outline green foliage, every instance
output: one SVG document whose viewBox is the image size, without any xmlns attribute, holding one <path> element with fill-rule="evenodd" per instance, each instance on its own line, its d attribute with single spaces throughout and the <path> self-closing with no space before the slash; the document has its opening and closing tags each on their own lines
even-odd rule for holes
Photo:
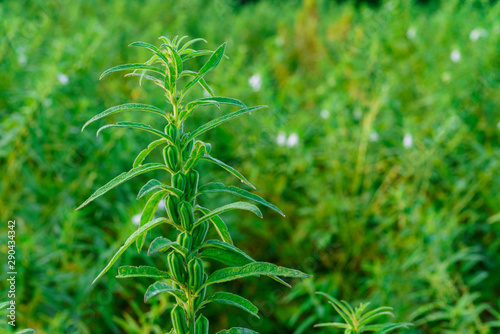
<svg viewBox="0 0 500 334">
<path fill-rule="evenodd" d="M 226 51 L 231 61 L 222 60 L 219 68 L 205 76 L 215 96 L 235 96 L 250 106 L 268 104 L 271 108 L 235 119 L 197 138 L 213 145 L 208 154 L 233 167 L 260 189 L 254 192 L 286 212 L 287 220 L 255 201 L 267 219 L 233 211 L 214 218 L 205 239 L 220 239 L 215 225 L 227 240 L 257 259 L 315 274 L 314 280 L 302 280 L 289 291 L 265 278 L 238 280 L 207 288 L 207 296 L 223 288 L 246 297 L 259 307 L 261 319 L 213 302 L 202 310 L 212 329 L 242 327 L 273 334 L 332 333 L 332 328 L 312 328 L 313 324 L 331 321 L 331 305 L 320 302 L 314 292 L 323 291 L 340 299 L 395 307 L 397 317 L 416 325 L 406 331 L 413 334 L 472 333 L 490 334 L 498 330 L 500 251 L 500 185 L 499 76 L 500 35 L 498 31 L 499 3 L 479 0 L 449 1 L 380 1 L 380 6 L 354 6 L 352 1 L 244 1 L 179 0 L 103 1 L 1 1 L 0 68 L 0 217 L 17 220 L 18 267 L 17 294 L 19 328 L 35 328 L 39 334 L 64 333 L 162 334 L 175 301 L 167 292 L 144 304 L 143 293 L 153 281 L 143 278 L 115 280 L 113 268 L 90 289 L 89 284 L 139 224 L 142 209 L 152 192 L 135 201 L 141 186 L 153 178 L 169 185 L 161 169 L 142 174 L 106 193 L 79 211 L 73 209 L 86 197 L 115 176 L 134 167 L 131 162 L 157 135 L 129 128 L 109 128 L 96 139 L 95 131 L 105 120 L 101 119 L 79 134 L 82 124 L 108 107 L 127 102 L 152 104 L 170 112 L 164 103 L 164 80 L 151 80 L 155 72 L 122 77 L 127 71 L 113 73 L 96 84 L 96 80 L 105 68 L 150 59 L 148 48 L 126 46 L 132 40 L 154 41 L 161 34 L 180 32 L 184 35 L 203 36 L 217 46 L 228 40 Z M 135 243 L 119 259 L 121 265 L 165 267 L 165 253 L 148 256 L 145 250 L 157 236 L 177 242 L 170 224 L 148 231 L 144 250 L 138 255 Z M 204 169 L 199 183 L 220 182 L 249 190 L 239 179 L 214 162 L 201 157 L 196 168 Z M 164 117 L 152 112 L 132 111 L 108 115 L 106 122 L 135 121 L 160 129 Z M 196 107 L 186 131 L 192 131 L 205 122 L 233 110 L 218 102 L 220 107 Z M 199 206 L 212 209 L 228 204 L 235 194 L 209 193 L 196 199 Z M 139 163 L 161 162 L 165 139 Z M 188 60 L 199 69 L 212 53 L 201 51 Z M 206 258 L 207 271 L 220 269 L 220 265 Z M 462 54 L 459 63 L 449 59 L 453 49 Z M 406 133 L 413 139 L 410 148 L 402 144 Z M 197 83 L 188 94 L 196 94 L 205 89 Z M 6 296 L 6 282 L 0 282 L 0 292 Z M 165 216 L 163 201 L 156 215 Z M 5 234 L 0 232 L 0 245 L 5 245 Z M 296 133 L 298 141 L 287 142 Z"/>
<path fill-rule="evenodd" d="M 346 323 L 340 323 L 336 322 L 332 323 L 324 323 L 315 325 L 315 327 L 333 327 L 343 329 L 345 334 L 360 334 L 366 332 L 373 332 L 376 334 L 382 334 L 403 328 L 407 328 L 413 324 L 407 323 L 380 323 L 380 317 L 387 316 L 393 317 L 392 308 L 390 307 L 381 307 L 368 311 L 367 308 L 370 303 L 362 303 L 354 309 L 350 304 L 345 301 L 340 302 L 335 298 L 324 293 L 319 292 L 319 293 L 329 299 L 329 302 Z"/>
<path fill-rule="evenodd" d="M 224 55 L 225 43 L 215 50 L 198 72 L 184 70 L 188 56 L 197 51 L 186 48 L 194 42 L 189 40 L 182 47 L 177 36 L 172 41 L 161 36 L 165 43 L 158 48 L 148 43 L 136 42 L 130 45 L 145 47 L 154 53 L 153 59 L 143 64 L 127 64 L 114 67 L 104 72 L 101 77 L 117 71 L 130 70 L 142 76 L 148 71 L 155 72 L 164 78 L 165 95 L 172 108 L 172 112 L 168 113 L 149 105 L 130 103 L 110 108 L 91 119 L 84 126 L 117 112 L 137 110 L 151 111 L 165 116 L 164 133 L 144 123 L 120 122 L 102 127 L 98 131 L 108 127 L 130 127 L 148 131 L 164 138 L 152 142 L 137 157 L 131 170 L 120 175 L 99 189 L 77 209 L 79 209 L 120 184 L 138 175 L 154 170 L 166 170 L 170 174 L 171 184 L 167 185 L 155 179 L 150 180 L 139 190 L 138 199 L 147 194 L 152 193 L 142 212 L 138 229 L 127 240 L 93 282 L 104 275 L 134 241 L 140 254 L 146 239 L 147 232 L 156 226 L 167 223 L 175 227 L 179 233 L 176 242 L 160 237 L 156 238 L 149 247 L 148 256 L 167 252 L 168 272 L 149 266 L 120 266 L 118 278 L 146 277 L 167 280 L 154 283 L 147 290 L 144 297 L 146 302 L 158 294 L 168 293 L 174 296 L 177 304 L 171 311 L 173 330 L 178 334 L 201 334 L 208 331 L 208 322 L 200 319 L 198 314 L 205 305 L 214 302 L 238 307 L 257 317 L 258 309 L 251 302 L 235 294 L 218 292 L 205 299 L 206 286 L 246 277 L 266 275 L 278 280 L 282 277 L 305 278 L 310 276 L 299 271 L 261 262 L 256 262 L 242 251 L 233 246 L 229 233 L 219 215 L 230 210 L 248 210 L 263 218 L 258 206 L 245 202 L 234 202 L 212 210 L 198 208 L 202 216 L 195 219 L 196 198 L 207 193 L 229 192 L 254 201 L 283 214 L 276 206 L 245 190 L 233 186 L 227 187 L 220 183 L 210 183 L 198 189 L 199 175 L 194 168 L 202 157 L 220 163 L 208 155 L 207 144 L 199 141 L 192 143 L 196 137 L 232 119 L 264 107 L 260 106 L 247 108 L 242 102 L 231 98 L 215 97 L 184 102 L 187 92 L 196 84 L 207 90 L 212 91 L 204 80 L 204 76 L 218 66 Z M 244 108 L 209 121 L 192 132 L 184 132 L 185 122 L 197 107 L 219 106 L 224 103 Z M 168 144 L 164 149 L 164 164 L 152 163 L 141 165 L 144 159 L 154 148 L 164 143 Z M 211 259 L 230 266 L 216 271 L 209 275 L 205 273 L 203 259 Z M 208 226 L 206 221 L 212 221 L 223 241 L 205 240 Z M 168 218 L 164 217 L 154 218 L 161 200 L 166 199 Z M 184 74 L 195 77 L 181 89 Z M 231 329 L 226 333 L 253 333 L 253 331 L 242 329 Z M 225 168 L 237 174 L 233 168 L 223 164 Z M 223 252 L 210 252 L 213 246 Z M 148 77 L 157 82 L 160 78 Z M 195 238 L 197 247 L 192 247 Z"/>
</svg>

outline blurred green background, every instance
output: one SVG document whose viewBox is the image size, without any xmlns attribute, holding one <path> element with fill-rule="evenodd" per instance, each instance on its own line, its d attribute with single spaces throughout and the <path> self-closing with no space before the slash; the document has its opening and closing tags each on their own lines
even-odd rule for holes
<svg viewBox="0 0 500 334">
<path fill-rule="evenodd" d="M 165 107 L 159 88 L 117 74 L 98 82 L 99 73 L 117 64 L 147 61 L 147 51 L 126 46 L 135 40 L 156 43 L 158 35 L 204 37 L 211 49 L 228 40 L 227 59 L 207 78 L 217 95 L 237 97 L 249 105 L 266 104 L 271 107 L 234 121 L 205 135 L 203 141 L 211 142 L 213 155 L 236 166 L 258 188 L 257 193 L 275 203 L 288 215 L 285 219 L 266 209 L 264 221 L 246 213 L 224 214 L 236 244 L 256 259 L 315 273 L 313 279 L 294 282 L 292 291 L 267 278 L 242 280 L 217 288 L 240 293 L 261 308 L 261 320 L 253 319 L 237 309 L 211 305 L 206 312 L 215 329 L 243 325 L 263 333 L 335 333 L 331 330 L 311 328 L 313 323 L 339 320 L 330 306 L 313 292 L 322 291 L 355 303 L 370 301 L 374 306 L 393 305 L 397 321 L 413 322 L 416 326 L 405 333 L 498 333 L 500 302 L 500 36 L 500 3 L 486 0 L 408 1 L 242 1 L 123 1 L 14 0 L 0 2 L 0 180 L 1 254 L 7 254 L 6 229 L 9 218 L 17 221 L 17 328 L 32 327 L 42 333 L 164 333 L 169 326 L 169 309 L 173 303 L 166 296 L 144 305 L 143 294 L 151 281 L 144 279 L 117 280 L 113 275 L 118 265 L 95 286 L 90 286 L 93 279 L 136 226 L 132 222 L 144 203 L 135 199 L 137 191 L 153 174 L 143 175 L 107 194 L 79 212 L 73 210 L 96 189 L 131 166 L 135 156 L 150 141 L 134 131 L 110 130 L 95 138 L 96 125 L 80 133 L 81 126 L 93 115 L 113 105 L 134 101 Z M 161 258 L 150 258 L 129 248 L 118 263 L 164 265 Z M 229 185 L 240 183 L 216 167 L 202 162 L 203 181 L 218 179 Z M 230 110 L 200 112 L 193 118 L 192 127 Z M 134 119 L 153 125 L 156 119 L 138 113 L 117 116 L 115 120 Z M 203 205 L 213 208 L 229 198 L 210 197 Z M 166 227 L 151 233 L 148 240 L 171 231 Z M 1 300 L 7 300 L 5 279 L 1 279 Z"/>
</svg>

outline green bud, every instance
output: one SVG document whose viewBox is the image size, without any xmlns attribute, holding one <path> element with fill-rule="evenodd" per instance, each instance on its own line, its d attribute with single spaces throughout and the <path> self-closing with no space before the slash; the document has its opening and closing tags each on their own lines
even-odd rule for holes
<svg viewBox="0 0 500 334">
<path fill-rule="evenodd" d="M 176 279 L 181 283 L 185 283 L 186 281 L 186 272 L 184 264 L 184 260 L 183 256 L 176 251 L 173 251 L 168 254 L 167 258 L 167 262 L 171 273 L 175 279 Z"/>
<path fill-rule="evenodd" d="M 196 194 L 198 189 L 199 177 L 199 173 L 195 170 L 193 169 L 189 171 L 188 172 L 186 176 L 187 182 L 186 194 L 186 198 L 190 199 L 193 198 Z"/>
<path fill-rule="evenodd" d="M 183 232 L 179 234 L 177 240 L 178 243 L 189 251 L 191 251 L 192 247 L 192 242 L 193 238 L 190 234 L 186 232 Z"/>
<path fill-rule="evenodd" d="M 186 177 L 182 172 L 178 172 L 172 176 L 172 185 L 176 188 L 182 191 L 185 191 L 186 187 Z"/>
<path fill-rule="evenodd" d="M 199 334 L 208 334 L 209 332 L 209 322 L 207 318 L 205 316 L 201 315 L 200 315 L 196 321 L 195 327 L 196 329 L 196 333 Z"/>
<path fill-rule="evenodd" d="M 203 285 L 204 279 L 204 266 L 203 261 L 199 258 L 193 258 L 188 264 L 188 272 L 189 280 L 188 279 L 189 286 L 194 290 L 192 291 L 196 291 Z"/>
<path fill-rule="evenodd" d="M 209 223 L 208 221 L 204 221 L 204 222 L 200 224 L 194 228 L 192 233 L 193 237 L 192 247 L 195 248 L 201 245 L 204 241 L 206 236 L 209 229 Z"/>
<path fill-rule="evenodd" d="M 188 202 L 184 202 L 186 201 L 180 203 L 179 208 L 179 215 L 180 217 L 181 225 L 186 231 L 190 231 L 195 221 L 192 205 Z"/>
<path fill-rule="evenodd" d="M 170 195 L 168 195 L 165 200 L 165 204 L 167 213 L 169 217 L 174 223 L 179 224 L 180 222 L 178 210 L 178 199 L 174 197 L 176 196 Z"/>
<path fill-rule="evenodd" d="M 167 166 L 169 168 L 173 171 L 176 172 L 178 171 L 180 167 L 180 163 L 178 157 L 178 152 L 177 148 L 173 145 L 170 145 L 164 148 L 164 159 Z"/>
<path fill-rule="evenodd" d="M 169 136 L 175 141 L 176 141 L 177 137 L 177 130 L 174 124 L 170 123 L 165 128 L 165 133 Z"/>
<path fill-rule="evenodd" d="M 189 330 L 184 310 L 180 305 L 176 305 L 172 310 L 171 315 L 173 327 L 174 327 L 176 334 L 188 334 Z"/>
</svg>

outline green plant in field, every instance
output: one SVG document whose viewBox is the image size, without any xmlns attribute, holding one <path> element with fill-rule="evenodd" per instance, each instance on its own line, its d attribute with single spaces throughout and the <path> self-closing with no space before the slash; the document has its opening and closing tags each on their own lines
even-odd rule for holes
<svg viewBox="0 0 500 334">
<path fill-rule="evenodd" d="M 163 89 L 167 101 L 171 106 L 169 112 L 149 104 L 129 103 L 112 107 L 90 119 L 83 127 L 106 116 L 125 111 L 141 111 L 154 113 L 164 120 L 164 130 L 157 129 L 143 123 L 121 122 L 101 127 L 97 133 L 109 127 L 130 128 L 150 132 L 160 137 L 148 145 L 135 159 L 132 169 L 118 176 L 96 191 L 78 209 L 83 207 L 116 186 L 138 175 L 155 170 L 166 171 L 169 181 L 153 179 L 147 182 L 139 192 L 138 198 L 150 195 L 141 215 L 139 228 L 125 242 L 94 281 L 103 276 L 134 241 L 139 252 L 143 249 L 147 232 L 160 224 L 169 224 L 179 232 L 176 241 L 159 236 L 149 246 L 148 255 L 164 255 L 168 264 L 165 270 L 147 266 L 123 266 L 118 269 L 118 278 L 137 277 L 148 277 L 159 279 L 146 290 L 145 302 L 162 293 L 171 294 L 177 302 L 171 313 L 173 327 L 170 333 L 183 334 L 207 334 L 209 329 L 208 319 L 199 313 L 207 304 L 214 302 L 236 306 L 257 317 L 258 310 L 251 302 L 240 296 L 225 292 L 217 292 L 211 296 L 205 295 L 208 286 L 250 276 L 265 275 L 289 287 L 280 277 L 293 277 L 304 278 L 309 276 L 299 271 L 278 266 L 269 263 L 257 262 L 234 245 L 227 227 L 219 215 L 225 212 L 237 209 L 250 211 L 262 218 L 261 212 L 256 205 L 246 202 L 235 202 L 212 210 L 196 205 L 197 197 L 212 193 L 227 193 L 251 200 L 284 215 L 277 207 L 249 191 L 233 186 L 226 186 L 221 183 L 210 183 L 199 186 L 199 172 L 194 168 L 202 158 L 223 168 L 249 186 L 255 188 L 245 177 L 232 167 L 210 155 L 211 145 L 197 139 L 204 133 L 236 117 L 261 109 L 266 106 L 248 107 L 240 101 L 232 98 L 215 96 L 204 76 L 216 68 L 224 56 L 226 42 L 213 51 L 191 49 L 193 43 L 205 40 L 195 39 L 182 43 L 185 37 L 170 39 L 161 37 L 163 44 L 159 47 L 144 42 L 135 42 L 129 45 L 149 49 L 154 55 L 144 63 L 125 64 L 106 70 L 100 77 L 119 71 L 132 70 L 127 76 L 135 76 L 150 81 Z M 185 130 L 185 123 L 197 108 L 230 105 L 241 109 L 212 120 L 190 132 Z M 144 159 L 154 150 L 163 146 L 164 161 L 160 163 L 144 163 Z M 197 71 L 187 69 L 188 60 L 201 56 L 210 56 L 205 64 Z M 217 270 L 209 275 L 205 272 L 204 260 L 214 260 L 230 267 Z M 187 100 L 187 94 L 198 84 L 208 93 L 209 97 Z M 159 204 L 164 198 L 168 217 L 154 217 Z M 222 240 L 205 240 L 210 225 L 214 227 Z M 256 333 L 248 329 L 233 328 L 219 333 Z"/>
<path fill-rule="evenodd" d="M 333 327 L 343 329 L 345 334 L 356 334 L 368 332 L 374 332 L 377 334 L 387 333 L 394 330 L 406 327 L 413 325 L 409 323 L 380 323 L 372 324 L 375 320 L 383 316 L 394 316 L 391 307 L 380 307 L 370 311 L 366 310 L 370 303 L 361 303 L 358 307 L 354 308 L 344 300 L 340 301 L 333 297 L 321 292 L 316 293 L 324 296 L 329 299 L 329 302 L 338 313 L 344 319 L 345 323 L 337 323 L 339 322 L 316 324 L 315 327 Z"/>
</svg>

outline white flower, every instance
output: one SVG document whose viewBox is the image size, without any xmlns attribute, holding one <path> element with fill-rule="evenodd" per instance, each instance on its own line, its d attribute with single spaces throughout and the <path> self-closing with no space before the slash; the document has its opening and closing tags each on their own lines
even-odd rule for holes
<svg viewBox="0 0 500 334">
<path fill-rule="evenodd" d="M 405 134 L 404 138 L 403 139 L 403 146 L 406 148 L 411 148 L 413 145 L 413 138 L 411 134 Z"/>
<path fill-rule="evenodd" d="M 292 133 L 288 138 L 287 142 L 287 146 L 292 147 L 296 146 L 297 145 L 299 141 L 299 137 L 296 133 Z"/>
<path fill-rule="evenodd" d="M 141 214 L 137 214 L 132 217 L 132 223 L 137 226 L 141 225 L 140 224 L 141 216 Z"/>
<path fill-rule="evenodd" d="M 280 147 L 281 146 L 285 145 L 286 141 L 286 134 L 283 132 L 279 132 L 278 136 L 277 137 L 277 143 Z"/>
<path fill-rule="evenodd" d="M 414 27 L 410 27 L 407 31 L 407 34 L 406 35 L 408 39 L 413 40 L 416 36 L 416 29 Z"/>
<path fill-rule="evenodd" d="M 488 32 L 485 29 L 481 28 L 477 28 L 472 30 L 469 36 L 470 40 L 474 42 L 478 40 L 479 38 L 488 36 Z"/>
<path fill-rule="evenodd" d="M 450 58 L 452 62 L 457 63 L 461 60 L 461 54 L 459 50 L 456 49 L 452 51 L 450 55 Z"/>
<path fill-rule="evenodd" d="M 375 142 L 377 142 L 379 140 L 379 136 L 377 132 L 376 131 L 372 131 L 369 136 L 370 141 Z"/>
<path fill-rule="evenodd" d="M 69 81 L 69 79 L 67 75 L 60 73 L 58 75 L 57 73 L 57 78 L 59 82 L 63 85 L 67 85 Z"/>
<path fill-rule="evenodd" d="M 27 58 L 25 54 L 20 54 L 18 58 L 18 63 L 21 65 L 23 65 L 27 63 Z"/>
<path fill-rule="evenodd" d="M 330 114 L 330 112 L 328 110 L 324 109 L 323 109 L 320 114 L 323 119 L 325 119 L 329 118 Z"/>
<path fill-rule="evenodd" d="M 259 74 L 255 74 L 250 77 L 248 82 L 254 91 L 256 92 L 260 90 L 262 85 L 262 78 Z"/>
</svg>

